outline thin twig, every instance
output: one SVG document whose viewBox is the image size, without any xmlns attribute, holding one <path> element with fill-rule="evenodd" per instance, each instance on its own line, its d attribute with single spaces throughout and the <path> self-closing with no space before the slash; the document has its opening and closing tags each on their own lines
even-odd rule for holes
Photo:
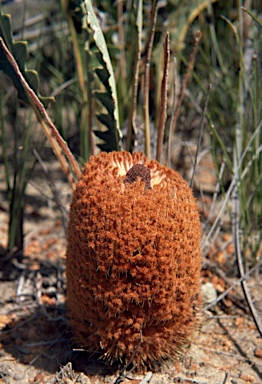
<svg viewBox="0 0 262 384">
<path fill-rule="evenodd" d="M 26 324 L 30 323 L 37 317 L 37 313 L 33 313 L 30 317 L 26 318 L 25 320 L 18 323 L 13 327 L 9 329 L 6 331 L 1 331 L 1 335 L 6 335 L 11 333 L 15 331 Z"/>
<path fill-rule="evenodd" d="M 242 277 L 245 275 L 243 263 L 243 259 L 241 251 L 240 242 L 240 231 L 239 226 L 240 220 L 239 213 L 240 207 L 240 203 L 238 195 L 237 185 L 235 185 L 232 196 L 233 200 L 232 224 L 233 226 L 233 236 L 235 252 L 240 276 Z M 262 335 L 262 324 L 261 320 L 253 303 L 246 281 L 242 280 L 241 284 L 243 292 L 251 313 L 255 324 L 261 337 Z M 234 156 L 235 157 L 234 162 L 235 160 L 235 168 L 237 165 L 236 152 Z"/>
<path fill-rule="evenodd" d="M 76 161 L 67 144 L 63 139 L 52 122 L 45 109 L 43 105 L 33 90 L 31 89 L 20 70 L 20 68 L 5 44 L 3 39 L 0 37 L 0 45 L 6 56 L 10 64 L 17 75 L 27 95 L 31 105 L 36 115 L 44 130 L 46 135 L 49 140 L 60 163 L 73 189 L 74 185 L 74 182 L 72 178 L 72 173 L 65 160 L 61 155 L 61 149 L 63 153 L 68 159 L 76 176 L 80 179 L 81 172 L 77 162 Z"/>
<path fill-rule="evenodd" d="M 149 109 L 149 96 L 150 74 L 150 65 L 152 53 L 153 44 L 155 32 L 155 28 L 157 15 L 157 0 L 154 0 L 152 5 L 151 18 L 151 24 L 148 43 L 147 50 L 145 66 L 144 85 L 144 101 L 143 105 L 144 115 L 145 139 L 145 152 L 146 156 L 150 159 L 151 155 L 150 140 L 150 132 Z"/>
<path fill-rule="evenodd" d="M 243 284 L 241 283 L 258 268 L 262 265 L 262 262 L 260 262 L 246 273 L 240 278 L 232 285 L 225 291 L 216 298 L 217 299 L 213 301 L 204 308 L 203 311 L 205 311 L 209 309 L 220 301 L 234 288 L 239 284 Z"/>
<path fill-rule="evenodd" d="M 167 114 L 167 95 L 168 79 L 169 63 L 170 57 L 169 34 L 167 31 L 166 35 L 164 47 L 164 66 L 162 82 L 161 89 L 161 108 L 159 121 L 158 128 L 157 149 L 156 154 L 156 161 L 160 162 L 161 160 L 162 151 L 165 125 Z"/>
<path fill-rule="evenodd" d="M 217 275 L 218 277 L 222 279 L 230 286 L 235 283 L 231 279 L 227 277 L 225 272 L 216 264 L 218 263 L 212 263 L 210 260 L 206 259 L 205 259 L 203 263 L 202 268 L 204 270 L 206 269 Z M 227 247 L 228 245 L 232 243 L 232 241 L 231 240 L 227 242 L 212 255 L 215 259 L 219 252 L 224 251 Z"/>
<path fill-rule="evenodd" d="M 142 331 L 140 331 L 140 339 L 133 352 L 128 362 L 123 368 L 120 372 L 119 375 L 114 383 L 114 384 L 118 384 L 122 382 L 126 376 L 126 371 L 128 367 L 129 367 L 133 360 L 136 354 L 138 349 L 142 343 L 143 341 L 142 335 Z"/>
<path fill-rule="evenodd" d="M 228 202 L 228 200 L 233 190 L 236 183 L 237 177 L 238 174 L 246 155 L 249 150 L 252 143 L 259 131 L 261 127 L 262 123 L 262 121 L 261 121 L 251 136 L 242 154 L 237 167 L 234 173 L 234 175 L 226 194 L 221 207 L 211 228 L 207 236 L 205 236 L 204 240 L 202 243 L 201 250 L 203 250 L 206 245 L 209 241 L 214 231 L 217 226 L 223 212 Z M 246 173 L 246 167 L 240 176 L 240 177 L 242 181 Z M 213 240 L 209 242 L 213 243 Z"/>
<path fill-rule="evenodd" d="M 75 380 L 74 383 L 78 382 L 75 379 L 75 375 L 73 371 L 72 364 L 73 363 L 69 362 L 65 365 L 66 366 L 60 367 L 60 371 L 57 373 L 56 374 L 56 379 L 59 383 L 60 382 L 60 378 L 63 382 L 69 382 L 65 379 L 69 378 L 71 380 Z"/>
<path fill-rule="evenodd" d="M 58 341 L 65 332 L 65 330 L 63 330 L 58 336 L 58 337 L 54 339 L 56 340 L 54 340 L 42 351 L 29 362 L 29 366 L 30 365 L 34 364 L 36 360 L 48 350 L 55 344 L 57 343 L 57 339 Z"/>
<path fill-rule="evenodd" d="M 174 78 L 173 93 L 173 97 L 172 110 L 170 126 L 169 125 L 168 140 L 166 154 L 166 165 L 167 167 L 171 167 L 171 154 L 172 134 L 172 124 L 171 122 L 173 121 L 176 109 L 177 101 L 177 96 L 176 98 L 177 92 L 177 62 L 176 57 L 173 58 L 174 64 Z"/>
<path fill-rule="evenodd" d="M 228 371 L 227 373 L 226 371 L 225 376 L 223 380 L 223 383 L 221 384 L 226 384 L 226 383 L 228 376 Z"/>
<path fill-rule="evenodd" d="M 201 380 L 201 382 L 195 379 L 191 379 L 187 377 L 185 378 L 179 376 L 175 376 L 177 377 L 175 378 L 179 380 L 179 382 L 189 382 L 195 384 L 209 384 L 206 382 L 202 382 Z"/>
<path fill-rule="evenodd" d="M 209 348 L 204 347 L 201 345 L 199 345 L 199 349 L 200 348 L 205 351 L 212 352 L 217 354 L 224 355 L 230 357 L 234 357 L 234 359 L 238 359 L 237 360 L 246 362 L 258 367 L 261 367 L 261 364 L 259 364 L 252 360 L 235 354 L 233 353 L 226 352 Z"/>
<path fill-rule="evenodd" d="M 140 384 L 145 384 L 149 382 L 150 382 L 151 379 L 153 374 L 152 372 L 147 372 L 147 373 L 143 379 L 141 380 Z"/>
<path fill-rule="evenodd" d="M 209 223 L 214 212 L 215 204 L 217 200 L 221 187 L 221 183 L 220 182 L 222 179 L 224 173 L 225 167 L 225 161 L 223 160 L 219 171 L 218 180 L 216 184 L 215 191 L 213 194 L 212 203 L 209 212 L 208 216 L 204 224 L 203 233 L 205 234 L 208 227 L 208 223 Z"/>
<path fill-rule="evenodd" d="M 21 345 L 24 347 L 32 347 L 47 346 L 56 344 L 61 343 L 68 343 L 69 339 L 67 338 L 61 338 L 61 339 L 49 340 L 42 341 L 33 343 L 27 343 Z"/>
<path fill-rule="evenodd" d="M 201 120 L 200 130 L 198 140 L 197 148 L 195 156 L 194 164 L 193 166 L 192 175 L 189 186 L 192 188 L 193 184 L 196 167 L 198 160 L 198 156 L 202 140 L 203 131 L 204 121 L 206 114 L 208 102 L 211 86 L 211 84 L 209 84 L 206 97 L 204 109 L 202 113 Z"/>
</svg>

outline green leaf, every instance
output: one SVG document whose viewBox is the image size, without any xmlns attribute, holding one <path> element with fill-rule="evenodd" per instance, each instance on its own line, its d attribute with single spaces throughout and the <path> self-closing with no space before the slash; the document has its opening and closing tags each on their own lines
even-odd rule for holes
<svg viewBox="0 0 262 384">
<path fill-rule="evenodd" d="M 97 118 L 101 123 L 107 127 L 109 131 L 112 131 L 114 126 L 114 122 L 113 119 L 109 118 L 108 114 L 104 114 L 100 113 L 102 114 L 97 114 Z"/>
<path fill-rule="evenodd" d="M 108 79 L 109 81 L 109 76 L 108 72 L 103 69 L 105 68 L 96 68 L 95 71 L 100 80 L 107 89 L 108 89 L 109 84 Z"/>
<path fill-rule="evenodd" d="M 111 102 L 111 99 L 107 92 L 99 91 L 95 91 L 94 94 L 101 104 L 105 107 L 109 114 L 108 117 L 109 118 L 113 119 L 114 113 L 113 106 Z"/>
<path fill-rule="evenodd" d="M 26 68 L 27 46 L 27 42 L 23 41 L 14 42 L 12 37 L 11 16 L 0 12 L 0 36 L 4 41 L 9 50 L 13 56 L 21 72 L 27 81 L 30 86 L 44 105 L 46 107 L 50 102 L 54 101 L 54 97 L 44 97 L 40 96 L 38 92 L 39 86 L 39 80 L 37 72 L 33 70 L 27 70 Z M 18 98 L 25 103 L 29 105 L 29 100 L 18 75 L 10 64 L 2 49 L 0 52 L 0 68 L 5 74 L 11 78 L 16 89 L 18 94 Z"/>
<path fill-rule="evenodd" d="M 106 116 L 108 120 L 113 122 L 113 124 L 105 124 L 105 119 L 100 119 L 98 118 L 101 123 L 106 126 L 107 130 L 104 132 L 99 133 L 95 130 L 95 134 L 100 138 L 106 142 L 99 147 L 104 151 L 121 150 L 121 145 L 120 141 L 122 136 L 120 129 L 118 104 L 115 79 L 111 62 L 104 36 L 97 19 L 92 5 L 91 0 L 84 0 L 81 5 L 83 10 L 82 28 L 89 34 L 90 28 L 93 33 L 93 39 L 96 46 L 96 52 L 92 52 L 96 57 L 97 66 L 92 68 L 93 72 L 95 72 L 103 87 L 104 87 L 104 91 L 99 90 L 95 90 L 94 93 L 98 100 L 105 108 L 107 112 Z M 84 48 L 91 54 L 90 47 L 89 48 L 90 41 L 88 40 Z"/>
<path fill-rule="evenodd" d="M 103 151 L 108 152 L 112 151 L 111 143 L 114 139 L 112 129 L 110 132 L 109 130 L 105 131 L 101 131 L 95 130 L 94 133 L 98 138 L 104 141 L 104 143 L 96 145 Z"/>
</svg>

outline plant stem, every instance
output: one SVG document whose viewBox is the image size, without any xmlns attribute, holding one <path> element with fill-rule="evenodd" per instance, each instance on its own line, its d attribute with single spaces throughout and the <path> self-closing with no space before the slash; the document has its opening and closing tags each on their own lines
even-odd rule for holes
<svg viewBox="0 0 262 384">
<path fill-rule="evenodd" d="M 84 73 L 84 62 L 81 56 L 81 50 L 80 52 L 79 42 L 76 30 L 70 13 L 68 10 L 68 5 L 66 0 L 62 0 L 61 2 L 66 16 L 69 27 L 72 40 L 73 46 L 74 57 L 76 62 L 76 67 L 79 86 L 80 92 L 82 96 L 83 103 L 82 107 L 80 123 L 80 154 L 82 158 L 85 162 L 89 157 L 89 143 L 90 137 L 92 141 L 92 134 L 88 131 L 92 131 L 92 125 L 88 125 L 87 123 L 91 124 L 90 123 L 89 114 L 89 110 L 91 107 L 88 103 L 88 92 L 86 88 L 86 85 Z"/>
<path fill-rule="evenodd" d="M 143 18 L 142 0 L 140 0 L 138 3 L 136 19 L 137 38 L 136 41 L 136 55 L 134 69 L 133 71 L 132 88 L 131 106 L 130 108 L 128 126 L 126 146 L 126 150 L 130 152 L 132 145 L 132 134 L 136 135 L 137 133 L 136 121 L 137 99 L 138 90 L 139 70 L 141 59 L 142 41 L 141 43 L 142 35 L 142 25 L 143 23 L 142 16 Z"/>
<path fill-rule="evenodd" d="M 161 108 L 158 127 L 158 135 L 157 144 L 156 159 L 159 163 L 161 161 L 161 157 L 162 153 L 163 143 L 165 124 L 167 115 L 167 95 L 168 77 L 169 63 L 170 57 L 169 34 L 170 33 L 166 33 L 166 35 L 164 47 L 164 68 L 161 89 Z"/>
<path fill-rule="evenodd" d="M 157 0 L 154 0 L 152 5 L 151 16 L 151 24 L 147 50 L 145 66 L 144 85 L 144 101 L 143 105 L 144 113 L 145 140 L 145 152 L 146 156 L 150 159 L 151 158 L 150 137 L 150 130 L 149 107 L 149 98 L 150 76 L 150 65 L 154 38 L 156 21 L 157 15 Z"/>
<path fill-rule="evenodd" d="M 31 105 L 38 119 L 42 126 L 47 137 L 50 142 L 59 161 L 69 181 L 72 188 L 74 187 L 74 183 L 71 171 L 66 162 L 62 154 L 66 155 L 70 163 L 75 174 L 78 178 L 81 176 L 81 172 L 77 163 L 74 157 L 68 147 L 66 142 L 63 139 L 52 122 L 47 113 L 43 105 L 33 90 L 29 86 L 27 82 L 21 72 L 15 60 L 6 46 L 2 38 L 0 38 L 0 45 L 4 52 L 10 64 L 17 75 L 27 95 Z"/>
</svg>

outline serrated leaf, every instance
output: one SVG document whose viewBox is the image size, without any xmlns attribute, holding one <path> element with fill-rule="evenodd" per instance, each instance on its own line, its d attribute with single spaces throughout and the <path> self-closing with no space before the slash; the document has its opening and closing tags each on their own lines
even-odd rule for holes
<svg viewBox="0 0 262 384">
<path fill-rule="evenodd" d="M 92 29 L 94 42 L 98 51 L 99 52 L 94 52 L 98 61 L 98 65 L 92 68 L 96 73 L 98 77 L 105 89 L 105 91 L 98 90 L 94 91 L 94 94 L 102 105 L 105 107 L 108 113 L 108 119 L 112 121 L 114 125 L 108 124 L 109 125 L 103 123 L 108 129 L 100 135 L 95 131 L 96 135 L 106 142 L 99 147 L 106 151 L 117 150 L 121 149 L 120 141 L 122 136 L 120 129 L 118 106 L 116 87 L 114 75 L 112 66 L 107 47 L 104 36 L 97 19 L 92 5 L 91 0 L 86 0 L 82 2 L 83 12 L 82 28 L 88 30 Z M 90 52 L 89 40 L 85 48 Z"/>
<path fill-rule="evenodd" d="M 108 152 L 112 151 L 112 144 L 114 141 L 115 140 L 113 131 L 101 131 L 95 130 L 94 133 L 98 138 L 104 141 L 104 143 L 96 145 L 103 151 Z"/>
<path fill-rule="evenodd" d="M 99 101 L 106 109 L 109 113 L 109 117 L 111 117 L 111 120 L 114 113 L 114 111 L 110 96 L 109 96 L 107 92 L 99 91 L 95 91 L 94 93 Z"/>
<path fill-rule="evenodd" d="M 109 132 L 111 130 L 113 130 L 114 124 L 114 123 L 113 119 L 109 118 L 109 115 L 108 114 L 104 114 L 100 113 L 102 114 L 97 114 L 97 116 L 96 116 L 99 121 L 108 128 Z"/>
<path fill-rule="evenodd" d="M 109 81 L 109 76 L 108 72 L 103 69 L 105 68 L 97 68 L 96 67 L 95 72 L 99 78 L 100 80 L 107 89 L 108 87 L 108 83 L 109 85 L 108 79 Z"/>
<path fill-rule="evenodd" d="M 16 61 L 19 68 L 22 73 L 30 86 L 44 105 L 46 107 L 50 102 L 54 101 L 54 97 L 43 97 L 38 93 L 39 85 L 39 80 L 37 72 L 34 70 L 27 70 L 26 68 L 27 46 L 27 42 L 24 41 L 14 42 L 12 37 L 11 16 L 0 12 L 0 37 L 2 38 Z M 4 51 L 1 51 L 0 68 L 6 75 L 10 77 L 14 85 L 17 90 L 18 98 L 25 103 L 29 105 L 29 100 L 18 75 L 13 69 L 5 55 Z"/>
</svg>

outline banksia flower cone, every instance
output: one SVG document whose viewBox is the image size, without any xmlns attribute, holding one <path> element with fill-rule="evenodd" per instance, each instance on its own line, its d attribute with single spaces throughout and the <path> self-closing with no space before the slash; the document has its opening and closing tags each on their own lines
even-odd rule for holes
<svg viewBox="0 0 262 384">
<path fill-rule="evenodd" d="M 67 253 L 67 303 L 70 321 L 77 344 L 89 351 L 101 351 L 106 359 L 110 361 L 119 360 L 127 363 L 134 354 L 132 362 L 140 367 L 151 367 L 168 359 L 175 357 L 189 340 L 198 323 L 198 311 L 200 303 L 200 269 L 201 265 L 200 246 L 201 230 L 198 212 L 191 190 L 178 173 L 161 165 L 155 161 L 150 161 L 142 154 L 123 152 L 113 152 L 91 157 L 85 166 L 82 176 L 75 189 L 70 211 Z"/>
</svg>

